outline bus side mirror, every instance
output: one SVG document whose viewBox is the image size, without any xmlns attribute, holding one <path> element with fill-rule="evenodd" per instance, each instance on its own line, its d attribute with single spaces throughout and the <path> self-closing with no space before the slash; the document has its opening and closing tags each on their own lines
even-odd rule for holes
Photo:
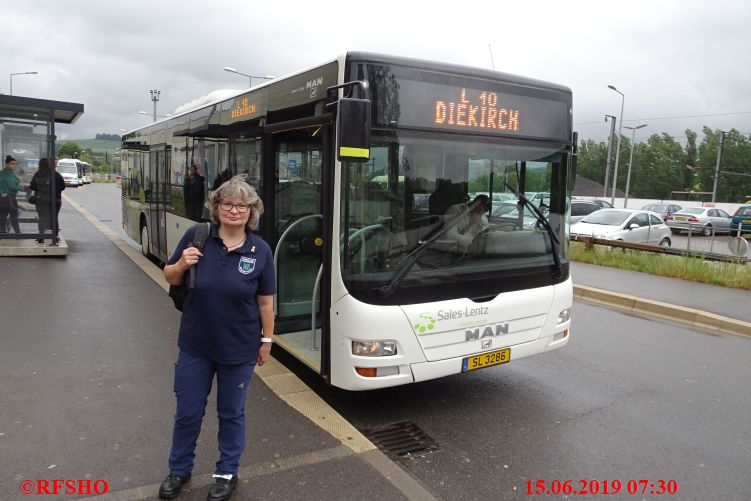
<svg viewBox="0 0 751 501">
<path fill-rule="evenodd" d="M 340 161 L 359 162 L 367 162 L 370 157 L 371 113 L 371 101 L 366 99 L 343 98 L 338 101 L 338 121 L 337 125 L 338 137 L 338 146 L 337 157 Z"/>
</svg>

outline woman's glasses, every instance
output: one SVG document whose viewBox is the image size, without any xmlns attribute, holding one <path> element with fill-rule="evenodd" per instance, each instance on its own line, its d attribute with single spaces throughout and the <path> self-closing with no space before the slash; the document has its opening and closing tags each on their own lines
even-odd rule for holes
<svg viewBox="0 0 751 501">
<path fill-rule="evenodd" d="M 249 209 L 250 205 L 244 204 L 234 204 L 222 202 L 219 205 L 222 210 L 229 212 L 231 212 L 233 208 L 237 210 L 238 213 L 246 213 Z"/>
</svg>

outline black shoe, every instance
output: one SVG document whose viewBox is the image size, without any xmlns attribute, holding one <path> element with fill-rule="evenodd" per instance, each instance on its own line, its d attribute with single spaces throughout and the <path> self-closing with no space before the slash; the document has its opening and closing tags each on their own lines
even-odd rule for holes
<svg viewBox="0 0 751 501">
<path fill-rule="evenodd" d="M 44 243 L 44 239 L 36 239 L 36 242 L 39 243 Z"/>
<path fill-rule="evenodd" d="M 159 499 L 174 499 L 181 493 L 183 486 L 189 483 L 191 477 L 190 473 L 186 476 L 181 476 L 170 473 L 160 486 L 159 491 Z"/>
<path fill-rule="evenodd" d="M 237 475 L 233 475 L 232 479 L 228 480 L 224 478 L 218 477 L 215 478 L 215 482 L 210 489 L 207 497 L 207 501 L 226 501 L 230 499 L 237 484 Z"/>
</svg>

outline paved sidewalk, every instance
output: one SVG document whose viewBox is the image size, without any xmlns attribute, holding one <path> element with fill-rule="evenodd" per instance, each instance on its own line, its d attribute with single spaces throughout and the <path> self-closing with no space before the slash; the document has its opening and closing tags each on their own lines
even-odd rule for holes
<svg viewBox="0 0 751 501">
<path fill-rule="evenodd" d="M 19 489 L 24 480 L 80 479 L 107 480 L 110 494 L 96 499 L 156 499 L 157 486 L 166 475 L 174 402 L 172 383 L 179 315 L 164 290 L 68 203 L 63 205 L 61 224 L 71 250 L 67 258 L 0 258 L 0 316 L 3 320 L 0 356 L 0 486 L 3 500 L 28 499 Z M 241 463 L 240 483 L 234 499 L 300 500 L 369 499 L 398 500 L 410 498 L 433 499 L 416 481 L 377 450 L 358 451 L 290 406 L 294 398 L 273 392 L 258 370 L 251 383 L 247 406 L 248 419 L 247 448 Z M 217 457 L 215 400 L 212 392 L 199 441 L 192 489 L 179 498 L 186 500 L 205 499 Z M 44 499 L 73 499 L 75 495 L 45 495 Z"/>
<path fill-rule="evenodd" d="M 751 323 L 751 292 L 739 289 L 729 288 L 636 272 L 583 263 L 573 262 L 571 266 L 571 274 L 575 285 L 583 285 L 659 301 L 676 305 L 705 311 Z"/>
</svg>

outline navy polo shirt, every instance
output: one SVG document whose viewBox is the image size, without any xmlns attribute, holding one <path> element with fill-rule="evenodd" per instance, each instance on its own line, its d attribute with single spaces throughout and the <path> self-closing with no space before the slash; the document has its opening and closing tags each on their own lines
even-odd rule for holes
<svg viewBox="0 0 751 501">
<path fill-rule="evenodd" d="M 255 361 L 261 344 L 261 325 L 257 295 L 273 295 L 276 291 L 276 281 L 272 253 L 267 243 L 250 231 L 243 246 L 228 252 L 218 234 L 218 227 L 213 223 L 196 267 L 195 287 L 188 290 L 184 304 L 179 333 L 178 346 L 186 352 L 224 364 L 241 364 Z M 167 264 L 175 264 L 180 258 L 184 249 L 194 240 L 196 231 L 195 226 L 187 230 Z"/>
</svg>

